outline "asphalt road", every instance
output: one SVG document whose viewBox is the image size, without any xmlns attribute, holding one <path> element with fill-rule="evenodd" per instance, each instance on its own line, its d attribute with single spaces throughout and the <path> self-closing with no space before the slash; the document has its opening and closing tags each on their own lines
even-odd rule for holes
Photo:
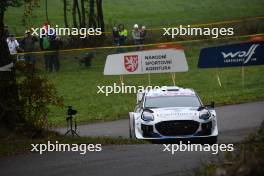
<svg viewBox="0 0 264 176">
<path fill-rule="evenodd" d="M 264 119 L 264 102 L 252 102 L 254 103 L 249 103 L 234 105 L 224 106 L 216 108 L 216 112 L 218 117 L 219 137 L 220 142 L 226 142 L 233 141 L 233 139 L 238 140 L 242 139 L 248 132 L 253 130 L 257 128 Z M 113 121 L 108 122 L 98 123 L 78 126 L 77 132 L 82 136 L 101 136 L 120 137 L 129 138 L 128 123 L 129 125 L 128 119 L 123 120 Z M 57 131 L 63 134 L 65 133 L 67 129 L 63 128 L 57 129 Z"/>
<path fill-rule="evenodd" d="M 195 168 L 201 166 L 202 163 L 216 160 L 219 156 L 211 154 L 210 152 L 178 152 L 173 155 L 168 152 L 163 152 L 163 146 L 156 144 L 148 144 L 144 145 L 103 146 L 103 152 L 90 152 L 85 155 L 81 155 L 75 152 L 52 152 L 41 155 L 34 153 L 26 155 L 22 155 L 0 158 L 0 176 L 31 176 L 35 175 L 42 176 L 57 176 L 61 175 L 66 176 L 70 176 L 74 175 L 78 176 L 86 175 L 84 176 L 97 175 L 101 176 L 108 175 L 153 175 L 157 176 L 162 175 L 168 176 L 173 175 L 183 175 L 191 171 Z M 220 133 L 219 138 L 221 143 L 234 143 L 239 141 L 251 132 L 256 130 L 264 119 L 264 102 L 257 102 L 244 104 L 219 107 L 216 109 L 218 116 L 218 120 Z M 100 136 L 98 135 L 111 136 L 119 136 L 128 137 L 128 120 L 121 120 L 119 121 L 88 125 L 84 125 L 79 128 L 80 135 Z M 59 129 L 63 133 L 65 129 Z"/>
</svg>

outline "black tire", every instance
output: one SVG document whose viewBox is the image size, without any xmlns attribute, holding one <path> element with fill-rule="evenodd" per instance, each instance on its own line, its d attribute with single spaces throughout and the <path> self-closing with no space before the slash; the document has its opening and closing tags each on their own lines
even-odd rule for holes
<svg viewBox="0 0 264 176">
<path fill-rule="evenodd" d="M 129 122 L 129 137 L 130 139 L 134 139 L 134 136 L 132 131 L 133 129 L 132 130 L 130 119 Z"/>
<path fill-rule="evenodd" d="M 133 139 L 132 138 L 131 126 L 130 121 L 129 122 L 129 139 Z"/>
<path fill-rule="evenodd" d="M 131 127 L 130 120 L 129 122 L 129 138 L 132 139 L 136 139 L 135 134 L 135 129 Z M 133 127 L 135 127 L 135 123 L 133 119 Z"/>
</svg>

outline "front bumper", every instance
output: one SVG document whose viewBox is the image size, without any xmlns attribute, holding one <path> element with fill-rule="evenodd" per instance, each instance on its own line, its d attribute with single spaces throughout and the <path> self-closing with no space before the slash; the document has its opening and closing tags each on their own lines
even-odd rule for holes
<svg viewBox="0 0 264 176">
<path fill-rule="evenodd" d="M 144 123 L 138 124 L 135 128 L 135 134 L 136 138 L 141 139 L 173 139 L 190 138 L 194 138 L 209 137 L 218 136 L 218 131 L 216 119 L 210 119 L 210 120 L 202 122 L 197 121 L 193 120 L 176 120 L 164 121 L 152 124 L 148 124 Z"/>
</svg>

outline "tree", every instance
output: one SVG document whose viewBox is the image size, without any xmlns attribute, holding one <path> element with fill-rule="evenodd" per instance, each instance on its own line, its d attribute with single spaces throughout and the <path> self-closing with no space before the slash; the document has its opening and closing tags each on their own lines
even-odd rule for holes
<svg viewBox="0 0 264 176">
<path fill-rule="evenodd" d="M 64 23 L 66 28 L 68 28 L 68 23 L 67 12 L 67 8 L 68 4 L 67 0 L 63 0 L 63 5 L 64 19 Z"/>
<path fill-rule="evenodd" d="M 25 3 L 26 7 L 24 14 L 30 13 L 33 7 L 37 4 L 38 0 L 1 0 L 0 3 L 0 68 L 7 65 L 11 64 L 11 70 L 4 70 L 0 71 L 0 125 L 11 128 L 14 128 L 19 117 L 19 113 L 22 107 L 19 104 L 19 99 L 18 88 L 16 80 L 16 74 L 14 64 L 15 64 L 15 60 L 14 56 L 11 56 L 9 52 L 6 40 L 6 35 L 7 33 L 5 29 L 4 20 L 5 13 L 8 7 L 18 7 Z"/>
<path fill-rule="evenodd" d="M 84 27 L 101 28 L 104 33 L 105 30 L 103 12 L 102 0 L 73 0 L 71 4 L 72 4 L 71 9 L 72 19 L 72 23 L 73 27 L 78 27 L 82 28 Z M 63 5 L 64 19 L 65 27 L 69 26 L 67 15 L 67 7 L 69 4 L 67 0 L 63 0 Z M 79 24 L 77 21 L 78 18 Z"/>
<path fill-rule="evenodd" d="M 76 14 L 77 4 L 77 0 L 73 0 L 72 11 L 72 17 L 73 23 L 73 27 L 77 28 L 77 19 Z"/>
<path fill-rule="evenodd" d="M 42 129 L 48 129 L 49 126 L 48 119 L 49 106 L 54 105 L 52 106 L 62 107 L 64 106 L 63 102 L 63 98 L 58 96 L 57 92 L 54 85 L 50 81 L 44 77 L 40 75 L 36 74 L 36 70 L 32 64 L 28 62 L 20 62 L 16 64 L 17 71 L 20 75 L 20 81 L 16 84 L 18 85 L 19 99 L 19 104 L 20 108 L 19 111 L 20 119 L 20 123 L 23 129 L 34 133 Z"/>
<path fill-rule="evenodd" d="M 15 122 L 18 117 L 18 108 L 17 104 L 18 100 L 18 93 L 16 84 L 15 69 L 13 66 L 10 71 L 0 71 L 0 107 L 1 111 L 0 118 L 0 124 L 7 127 L 14 127 Z M 4 16 L 6 11 L 9 6 L 17 6 L 21 5 L 21 1 L 19 0 L 1 0 L 0 3 L 0 67 L 2 67 L 9 64 L 14 62 L 10 56 L 6 40 L 6 34 L 4 22 Z"/>
<path fill-rule="evenodd" d="M 86 25 L 86 17 L 85 8 L 85 4 L 84 0 L 81 0 L 81 19 L 82 17 L 81 22 L 81 27 L 85 27 Z"/>
<path fill-rule="evenodd" d="M 90 0 L 89 7 L 90 11 L 89 12 L 89 27 L 91 27 L 95 28 L 97 25 L 96 26 L 95 15 L 94 0 Z"/>
<path fill-rule="evenodd" d="M 105 28 L 104 30 L 104 22 L 103 13 L 102 0 L 90 0 L 90 4 L 89 21 L 89 27 L 96 27 L 101 28 L 104 33 Z M 95 4 L 96 6 L 96 14 L 95 11 Z"/>
<path fill-rule="evenodd" d="M 76 0 L 76 6 L 78 14 L 79 23 L 79 27 L 81 27 L 82 20 L 81 13 L 79 6 L 79 4 L 78 0 Z"/>
<path fill-rule="evenodd" d="M 48 13 L 48 0 L 45 0 L 45 8 L 46 22 L 50 23 L 49 22 Z"/>
<path fill-rule="evenodd" d="M 103 13 L 102 0 L 96 0 L 97 8 L 97 17 L 98 27 L 100 27 L 103 33 L 105 31 L 104 20 Z"/>
</svg>

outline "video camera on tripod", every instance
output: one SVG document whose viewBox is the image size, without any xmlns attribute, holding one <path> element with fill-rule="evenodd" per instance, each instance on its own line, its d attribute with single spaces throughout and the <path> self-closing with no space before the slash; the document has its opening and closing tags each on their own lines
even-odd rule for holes
<svg viewBox="0 0 264 176">
<path fill-rule="evenodd" d="M 67 132 L 64 134 L 66 135 L 71 133 L 73 137 L 74 135 L 79 136 L 76 131 L 77 131 L 77 126 L 76 117 L 74 120 L 74 130 L 73 127 L 73 116 L 77 114 L 77 110 L 72 109 L 72 106 L 68 106 L 66 117 L 67 125 Z"/>
</svg>

